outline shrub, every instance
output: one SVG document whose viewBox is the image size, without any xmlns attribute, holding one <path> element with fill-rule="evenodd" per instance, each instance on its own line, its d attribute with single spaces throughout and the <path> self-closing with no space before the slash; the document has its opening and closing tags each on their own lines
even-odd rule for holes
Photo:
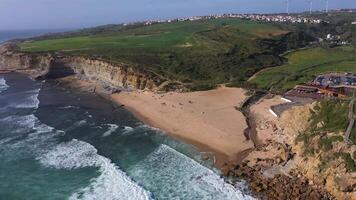
<svg viewBox="0 0 356 200">
<path fill-rule="evenodd" d="M 346 167 L 347 171 L 350 172 L 355 172 L 356 170 L 356 166 L 355 161 L 354 161 L 349 153 L 342 152 L 338 152 L 337 154 L 336 152 L 336 156 L 339 158 L 340 157 L 344 160 Z"/>
<path fill-rule="evenodd" d="M 325 150 L 331 150 L 333 147 L 333 143 L 338 141 L 341 142 L 343 141 L 343 137 L 341 136 L 333 136 L 329 137 L 324 137 L 319 140 L 319 148 L 323 148 Z"/>
</svg>

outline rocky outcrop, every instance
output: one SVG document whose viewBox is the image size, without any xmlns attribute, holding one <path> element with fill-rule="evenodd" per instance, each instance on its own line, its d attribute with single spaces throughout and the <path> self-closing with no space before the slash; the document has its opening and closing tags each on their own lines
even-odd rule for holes
<svg viewBox="0 0 356 200">
<path fill-rule="evenodd" d="M 273 178 L 269 178 L 265 177 L 261 171 L 263 171 L 263 166 L 257 165 L 253 167 L 249 167 L 247 163 L 245 162 L 240 165 L 224 166 L 227 170 L 225 172 L 227 176 L 240 178 L 247 181 L 249 184 L 250 188 L 255 196 L 260 199 L 276 199 L 281 200 L 290 199 L 313 200 L 331 200 L 336 199 L 331 195 L 323 188 L 316 185 L 310 180 L 306 178 L 296 171 L 292 171 L 290 176 L 281 175 L 277 175 Z"/>
<path fill-rule="evenodd" d="M 140 89 L 157 90 L 160 85 L 168 81 L 163 78 L 132 65 L 131 66 L 123 63 L 110 62 L 96 58 L 90 58 L 79 56 L 73 56 L 63 55 L 56 53 L 45 53 L 41 54 L 37 53 L 22 53 L 15 44 L 10 43 L 0 47 L 0 70 L 11 70 L 27 72 L 32 76 L 36 78 L 57 78 L 75 74 L 80 78 L 98 82 L 103 85 L 104 88 L 109 88 L 113 90 L 128 89 Z"/>
<path fill-rule="evenodd" d="M 304 145 L 300 137 L 302 133 L 308 132 L 312 124 L 311 118 L 314 112 L 317 102 L 291 108 L 283 113 L 278 119 L 267 112 L 271 105 L 279 102 L 277 98 L 268 97 L 256 104 L 253 115 L 257 125 L 256 130 L 259 137 L 264 139 L 259 146 L 249 153 L 242 164 L 228 163 L 222 168 L 225 174 L 233 177 L 242 178 L 248 182 L 253 193 L 262 199 L 338 199 L 343 200 L 356 198 L 356 173 L 350 169 L 355 162 L 356 149 L 356 145 L 351 145 L 345 144 L 341 136 L 344 133 L 332 132 L 328 132 L 324 134 L 318 134 L 308 139 L 308 146 Z M 330 137 L 341 137 L 341 141 L 333 141 L 331 149 L 326 150 L 320 148 L 322 137 L 326 134 Z M 316 126 L 321 127 L 326 124 L 320 121 Z M 317 153 L 310 153 L 309 149 L 314 151 Z"/>
</svg>

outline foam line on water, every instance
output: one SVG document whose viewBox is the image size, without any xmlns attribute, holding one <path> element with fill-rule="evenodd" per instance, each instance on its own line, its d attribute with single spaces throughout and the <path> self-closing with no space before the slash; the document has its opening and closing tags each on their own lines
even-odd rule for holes
<svg viewBox="0 0 356 200">
<path fill-rule="evenodd" d="M 26 137 L 12 145 L 12 147 L 25 148 L 30 149 L 35 153 L 39 153 L 45 151 L 48 146 L 53 145 L 51 142 L 54 138 L 54 137 L 64 133 L 64 132 L 59 130 L 55 130 L 54 128 L 40 122 L 40 121 L 35 115 L 31 114 L 32 115 L 20 116 L 16 116 L 18 117 L 13 116 L 10 118 L 14 120 L 11 123 L 16 126 L 21 125 L 23 129 L 20 131 L 24 133 L 28 133 Z"/>
<path fill-rule="evenodd" d="M 26 91 L 25 93 L 25 97 L 18 102 L 11 104 L 11 107 L 18 108 L 32 108 L 37 109 L 39 105 L 40 101 L 39 101 L 38 97 L 40 90 L 41 89 L 33 89 L 35 90 Z"/>
<path fill-rule="evenodd" d="M 8 127 L 11 131 L 13 133 L 19 133 L 28 131 L 34 128 L 37 119 L 32 113 L 31 115 L 21 116 L 9 116 L 0 120 L 0 125 Z"/>
<path fill-rule="evenodd" d="M 107 158 L 99 155 L 96 148 L 88 143 L 78 140 L 73 139 L 72 141 L 60 144 L 47 153 L 37 158 L 41 164 L 47 167 L 52 167 L 58 169 L 68 169 L 68 170 L 87 167 L 98 167 L 101 174 L 96 178 L 91 181 L 90 185 L 84 188 L 81 188 L 70 197 L 71 200 L 79 199 L 92 200 L 96 199 L 105 200 L 114 200 L 118 199 L 123 200 L 136 200 L 151 199 L 151 194 L 137 184 Z"/>
<path fill-rule="evenodd" d="M 6 84 L 6 80 L 4 78 L 0 78 L 0 93 L 1 93 L 9 88 L 10 87 Z"/>
<path fill-rule="evenodd" d="M 102 136 L 105 137 L 109 136 L 110 135 L 117 130 L 119 126 L 115 124 L 106 124 L 108 127 L 108 129 L 105 133 L 104 132 Z"/>
<path fill-rule="evenodd" d="M 121 134 L 127 134 L 133 131 L 135 129 L 129 126 L 124 126 L 123 128 L 124 132 Z"/>
<path fill-rule="evenodd" d="M 0 126 L 8 130 L 8 135 L 0 140 L 0 150 L 7 152 L 18 152 L 23 156 L 37 156 L 42 154 L 48 151 L 51 147 L 57 143 L 57 136 L 65 134 L 63 133 L 65 132 L 54 129 L 54 128 L 42 123 L 37 117 L 32 114 L 31 115 L 21 116 L 10 116 L 6 118 L 0 120 Z M 16 156 L 13 156 L 13 159 L 16 159 Z"/>
<path fill-rule="evenodd" d="M 242 191 L 227 183 L 215 172 L 208 168 L 203 166 L 194 160 L 177 151 L 166 145 L 162 144 L 153 152 L 135 166 L 130 169 L 130 174 L 138 180 L 141 180 L 143 185 L 145 185 L 149 190 L 156 191 L 160 191 L 159 194 L 154 195 L 161 199 L 218 199 L 230 200 L 239 199 L 255 199 Z"/>
</svg>

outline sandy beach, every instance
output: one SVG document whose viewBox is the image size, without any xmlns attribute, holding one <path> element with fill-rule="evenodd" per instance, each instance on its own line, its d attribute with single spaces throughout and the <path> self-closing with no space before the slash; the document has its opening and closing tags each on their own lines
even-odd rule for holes
<svg viewBox="0 0 356 200">
<path fill-rule="evenodd" d="M 241 160 L 241 154 L 247 150 L 253 148 L 253 142 L 245 139 L 244 131 L 247 127 L 243 114 L 237 110 L 246 97 L 243 89 L 222 87 L 214 90 L 185 93 L 177 93 L 173 92 L 162 94 L 158 94 L 146 91 L 142 92 L 137 91 L 133 92 L 122 92 L 111 96 L 114 102 L 122 104 L 139 118 L 150 125 L 161 129 L 175 137 L 185 140 L 195 145 L 204 151 L 211 151 L 216 154 L 217 163 L 229 161 L 237 161 Z"/>
</svg>

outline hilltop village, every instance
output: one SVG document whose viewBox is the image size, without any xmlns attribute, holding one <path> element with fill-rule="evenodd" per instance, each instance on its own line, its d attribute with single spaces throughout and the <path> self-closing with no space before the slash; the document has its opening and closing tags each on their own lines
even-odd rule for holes
<svg viewBox="0 0 356 200">
<path fill-rule="evenodd" d="M 174 19 L 145 21 L 144 24 L 146 25 L 150 25 L 158 23 L 169 23 L 179 21 L 194 21 L 205 20 L 214 19 L 229 18 L 244 19 L 256 21 L 272 22 L 285 23 L 303 23 L 318 24 L 322 22 L 322 20 L 315 17 L 311 17 L 299 16 L 284 14 L 222 14 L 220 15 L 198 16 L 187 17 Z M 126 24 L 124 25 L 128 25 L 130 24 Z"/>
</svg>

